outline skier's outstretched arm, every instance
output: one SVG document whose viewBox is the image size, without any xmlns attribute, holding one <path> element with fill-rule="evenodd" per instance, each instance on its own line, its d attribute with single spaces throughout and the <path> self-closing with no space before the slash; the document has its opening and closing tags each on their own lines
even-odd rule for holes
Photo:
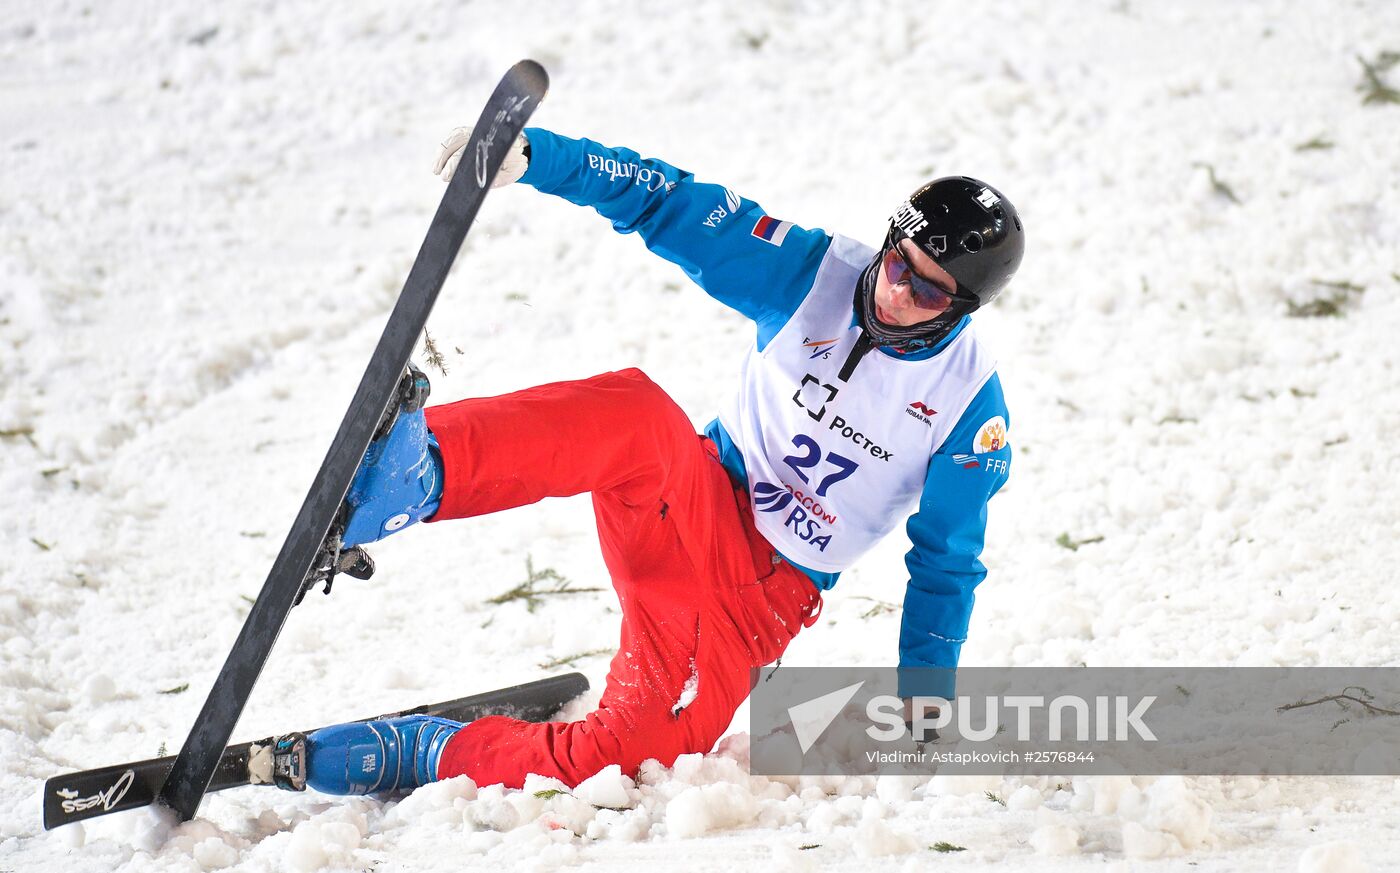
<svg viewBox="0 0 1400 873">
<path fill-rule="evenodd" d="M 910 578 L 905 596 L 900 639 L 901 695 L 949 696 L 952 692 L 952 670 L 956 668 L 967 634 L 976 586 L 985 578 L 986 569 L 979 557 L 984 543 L 988 501 L 1008 481 L 1012 451 L 1006 441 L 1009 418 L 999 379 L 995 372 L 969 405 L 942 446 L 931 459 L 918 511 L 908 522 L 907 531 L 913 547 L 905 556 Z M 918 668 L 940 668 L 941 673 L 918 673 Z"/>
<path fill-rule="evenodd" d="M 523 174 L 514 172 L 496 177 L 495 186 L 518 180 L 579 205 L 592 207 L 622 233 L 638 233 L 651 251 L 677 265 L 708 294 L 758 323 L 760 347 L 783 325 L 806 296 L 831 239 L 821 229 L 808 229 L 769 217 L 758 204 L 721 185 L 697 181 L 692 174 L 657 159 L 644 158 L 630 149 L 610 148 L 590 140 L 565 137 L 540 128 L 528 128 L 518 150 L 524 165 Z M 465 142 L 465 136 L 455 135 L 445 142 L 436 170 L 450 176 L 453 165 L 449 151 Z"/>
</svg>

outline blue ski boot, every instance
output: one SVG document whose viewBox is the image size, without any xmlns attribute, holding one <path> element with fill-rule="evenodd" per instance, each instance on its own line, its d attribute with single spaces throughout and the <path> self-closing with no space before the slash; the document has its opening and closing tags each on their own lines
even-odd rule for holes
<svg viewBox="0 0 1400 873">
<path fill-rule="evenodd" d="M 371 443 L 346 495 L 347 517 L 341 545 L 348 548 L 380 540 L 433 514 L 439 506 L 443 490 L 442 462 L 436 438 L 427 430 L 423 410 L 400 415 L 387 435 Z"/>
<path fill-rule="evenodd" d="M 382 421 L 350 485 L 345 500 L 345 527 L 341 535 L 342 547 L 349 548 L 379 540 L 433 514 L 440 503 L 443 488 L 442 463 L 436 439 L 427 429 L 423 410 L 429 391 L 429 382 L 422 372 L 412 365 L 400 385 L 397 408 Z"/>
<path fill-rule="evenodd" d="M 374 573 L 374 564 L 361 545 L 379 540 L 433 514 L 439 507 L 443 490 L 443 468 L 437 441 L 427 429 L 423 410 L 430 388 L 427 377 L 411 363 L 357 470 L 330 531 L 295 601 L 299 604 L 308 589 L 322 581 L 328 594 L 335 575 L 342 572 L 355 578 L 368 579 Z"/>
<path fill-rule="evenodd" d="M 271 777 L 257 781 L 271 783 L 285 789 L 299 791 L 309 787 L 327 794 L 360 795 L 415 788 L 437 780 L 437 770 L 442 751 L 463 724 L 444 718 L 421 715 L 412 715 L 383 720 L 349 723 L 316 730 L 309 734 L 293 733 L 270 741 L 273 761 Z"/>
</svg>

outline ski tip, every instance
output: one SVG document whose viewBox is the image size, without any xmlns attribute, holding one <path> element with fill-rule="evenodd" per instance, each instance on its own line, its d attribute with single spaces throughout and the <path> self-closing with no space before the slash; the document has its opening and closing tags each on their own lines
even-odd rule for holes
<svg viewBox="0 0 1400 873">
<path fill-rule="evenodd" d="M 549 77 L 542 64 L 530 59 L 523 59 L 511 67 L 510 74 L 530 81 L 534 89 L 542 95 L 547 90 L 549 83 Z"/>
</svg>

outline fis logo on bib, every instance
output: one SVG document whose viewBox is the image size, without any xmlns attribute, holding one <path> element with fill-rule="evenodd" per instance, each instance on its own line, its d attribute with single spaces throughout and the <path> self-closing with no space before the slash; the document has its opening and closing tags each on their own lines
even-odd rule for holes
<svg viewBox="0 0 1400 873">
<path fill-rule="evenodd" d="M 766 513 L 779 513 L 788 510 L 782 522 L 783 527 L 791 530 L 799 540 L 824 552 L 831 539 L 822 522 L 834 523 L 836 519 L 811 498 L 791 491 L 784 486 L 765 482 L 756 482 L 753 488 L 753 503 L 756 511 Z"/>
<path fill-rule="evenodd" d="M 801 347 L 811 350 L 809 360 L 813 360 L 819 357 L 824 360 L 830 358 L 831 351 L 839 340 L 839 338 L 828 339 L 824 340 L 812 340 L 809 338 L 805 337 Z"/>
</svg>

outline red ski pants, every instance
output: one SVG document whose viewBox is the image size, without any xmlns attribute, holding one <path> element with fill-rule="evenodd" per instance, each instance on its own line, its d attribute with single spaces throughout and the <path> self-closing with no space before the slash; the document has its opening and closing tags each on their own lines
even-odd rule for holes
<svg viewBox="0 0 1400 873">
<path fill-rule="evenodd" d="M 612 763 L 630 775 L 649 757 L 669 766 L 680 754 L 710 751 L 750 691 L 750 668 L 774 661 L 802 627 L 812 624 L 820 610 L 820 593 L 805 575 L 782 560 L 755 529 L 745 490 L 731 482 L 711 441 L 697 436 L 686 414 L 641 371 L 632 368 L 579 381 L 549 384 L 498 397 L 467 400 L 426 409 L 427 425 L 439 442 L 445 471 L 444 497 L 433 521 L 481 515 L 542 500 L 591 491 L 602 553 L 621 605 L 621 639 L 597 710 L 578 722 L 533 724 L 495 715 L 467 724 L 447 745 L 440 760 L 438 778 L 467 774 L 478 783 L 520 787 L 529 772 L 557 778 L 572 787 Z"/>
</svg>

